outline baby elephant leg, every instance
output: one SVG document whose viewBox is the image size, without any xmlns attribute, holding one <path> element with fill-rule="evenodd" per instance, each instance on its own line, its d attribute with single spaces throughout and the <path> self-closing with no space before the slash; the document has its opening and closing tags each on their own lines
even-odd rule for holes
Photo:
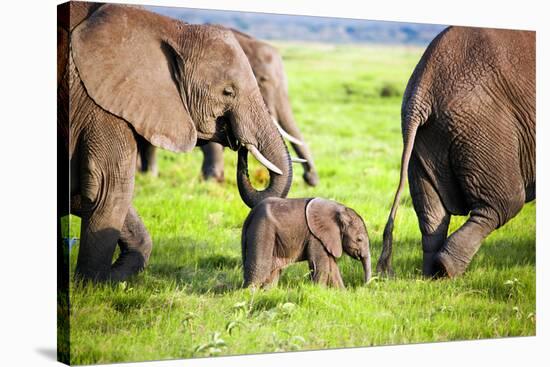
<svg viewBox="0 0 550 367">
<path fill-rule="evenodd" d="M 315 248 L 310 248 L 310 257 L 308 261 L 311 272 L 312 281 L 321 284 L 338 288 L 345 288 L 337 265 L 335 259 L 326 252 L 320 243 L 319 246 L 315 246 Z"/>
<path fill-rule="evenodd" d="M 329 264 L 331 277 L 330 278 L 330 285 L 336 288 L 344 289 L 345 287 L 340 273 L 339 268 L 334 258 L 329 256 Z"/>
<path fill-rule="evenodd" d="M 268 277 L 264 282 L 262 286 L 262 288 L 267 289 L 277 286 L 279 278 L 281 273 L 281 269 L 279 268 L 275 268 L 277 269 L 272 270 L 271 274 Z"/>
</svg>

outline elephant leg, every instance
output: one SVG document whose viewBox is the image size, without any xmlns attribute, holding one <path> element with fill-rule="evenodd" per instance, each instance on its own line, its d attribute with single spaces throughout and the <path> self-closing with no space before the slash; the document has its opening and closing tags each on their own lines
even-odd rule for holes
<svg viewBox="0 0 550 367">
<path fill-rule="evenodd" d="M 316 283 L 327 285 L 328 283 L 329 272 L 326 268 L 329 266 L 319 259 L 314 260 L 310 259 L 308 262 L 311 276 L 311 280 Z"/>
<path fill-rule="evenodd" d="M 303 178 L 307 185 L 312 186 L 312 187 L 317 186 L 319 182 L 319 178 L 318 174 L 314 165 L 313 159 L 308 147 L 307 147 L 305 143 L 301 146 L 292 143 L 292 145 L 297 154 L 299 158 L 305 159 L 308 161 L 302 164 L 304 169 Z"/>
<path fill-rule="evenodd" d="M 307 161 L 307 162 L 302 163 L 304 171 L 303 178 L 307 185 L 311 186 L 315 186 L 319 183 L 319 178 L 315 167 L 312 154 L 303 137 L 295 121 L 289 101 L 287 93 L 278 94 L 278 99 L 273 109 L 277 111 L 278 118 L 278 122 L 284 131 L 301 141 L 304 144 L 297 144 L 294 142 L 290 142 L 298 157 Z"/>
<path fill-rule="evenodd" d="M 141 136 L 137 136 L 136 139 L 138 147 L 137 168 L 140 172 L 147 172 L 154 177 L 158 177 L 157 152 L 157 148 Z"/>
<path fill-rule="evenodd" d="M 345 287 L 338 267 L 334 259 L 327 255 L 324 259 L 320 259 L 314 260 L 309 262 L 309 266 L 311 271 L 311 278 L 313 282 L 327 286 L 344 289 Z"/>
<path fill-rule="evenodd" d="M 88 280 L 101 281 L 112 280 L 116 281 L 123 280 L 136 272 L 132 266 L 123 264 L 118 265 L 114 273 L 112 266 L 112 260 L 115 248 L 119 240 L 131 203 L 134 184 L 135 166 L 137 151 L 135 139 L 132 131 L 127 124 L 108 115 L 104 112 L 100 112 L 99 118 L 83 132 L 79 146 L 79 155 L 81 160 L 80 171 L 80 193 L 81 201 L 80 206 L 81 226 L 80 247 L 77 261 L 76 276 Z M 122 242 L 128 242 L 129 234 Z M 130 214 L 129 227 L 133 214 Z"/>
<path fill-rule="evenodd" d="M 319 179 L 318 174 L 314 165 L 313 158 L 308 146 L 305 142 L 301 145 L 291 143 L 292 146 L 298 157 L 298 158 L 305 159 L 307 162 L 302 163 L 303 168 L 304 172 L 303 174 L 303 178 L 306 184 L 313 187 L 319 184 Z M 295 136 L 303 141 L 301 134 L 297 130 L 292 132 L 298 136 Z"/>
<path fill-rule="evenodd" d="M 281 273 L 281 269 L 279 268 L 275 268 L 277 269 L 274 269 L 263 283 L 262 288 L 267 289 L 277 286 L 279 278 Z"/>
<path fill-rule="evenodd" d="M 273 228 L 269 224 L 264 222 L 257 224 L 253 222 L 243 234 L 245 236 L 244 253 L 245 253 L 243 266 L 244 276 L 244 286 L 261 286 L 274 280 L 274 272 L 281 267 L 274 266 L 274 257 L 275 233 Z"/>
<path fill-rule="evenodd" d="M 157 151 L 157 148 L 153 145 L 148 143 L 145 150 L 141 153 L 142 155 L 142 172 L 148 172 L 154 177 L 158 177 Z"/>
<path fill-rule="evenodd" d="M 336 288 L 343 289 L 345 288 L 341 274 L 338 266 L 334 258 L 330 257 L 330 264 L 329 262 L 331 276 L 330 281 L 331 286 L 335 287 Z"/>
<path fill-rule="evenodd" d="M 461 275 L 466 269 L 475 254 L 478 250 L 483 239 L 487 237 L 492 231 L 498 227 L 498 222 L 496 214 L 493 210 L 484 208 L 485 209 L 477 209 L 471 212 L 469 218 L 459 229 L 449 236 L 439 253 L 436 254 L 435 261 L 435 265 L 438 269 L 441 275 L 445 275 L 452 277 Z"/>
<path fill-rule="evenodd" d="M 126 216 L 120 235 L 119 242 L 120 254 L 116 261 L 112 267 L 112 278 L 119 279 L 124 278 L 126 273 L 134 274 L 144 269 L 147 264 L 152 248 L 152 241 L 141 219 L 138 215 L 134 207 L 131 205 Z"/>
<path fill-rule="evenodd" d="M 221 144 L 211 142 L 201 146 L 201 148 L 204 157 L 201 169 L 203 178 L 206 180 L 213 179 L 218 182 L 224 182 L 224 170 L 223 147 Z"/>
<path fill-rule="evenodd" d="M 308 262 L 311 273 L 312 281 L 327 286 L 332 286 L 338 288 L 345 288 L 337 265 L 333 257 L 331 257 L 317 240 L 313 240 L 309 247 L 309 257 Z"/>
<path fill-rule="evenodd" d="M 488 202 L 493 204 L 480 204 L 471 211 L 469 219 L 457 230 L 448 237 L 442 249 L 436 256 L 436 265 L 439 269 L 441 274 L 453 277 L 463 274 L 474 256 L 477 252 L 483 240 L 493 231 L 503 225 L 520 211 L 524 204 L 525 200 L 525 192 L 520 190 L 508 195 L 501 194 L 496 190 L 491 192 L 494 197 L 489 197 L 484 200 L 475 197 L 475 202 L 482 203 Z M 480 183 L 481 187 L 492 187 L 487 183 Z M 520 187 L 521 183 L 517 182 L 515 187 Z"/>
<path fill-rule="evenodd" d="M 437 268 L 434 263 L 436 255 L 443 246 L 447 237 L 448 228 L 451 217 L 444 206 L 439 195 L 424 173 L 415 155 L 411 159 L 409 172 L 410 192 L 414 208 L 418 218 L 419 226 L 422 236 L 423 262 L 423 274 L 428 277 L 432 277 L 436 275 Z"/>
</svg>

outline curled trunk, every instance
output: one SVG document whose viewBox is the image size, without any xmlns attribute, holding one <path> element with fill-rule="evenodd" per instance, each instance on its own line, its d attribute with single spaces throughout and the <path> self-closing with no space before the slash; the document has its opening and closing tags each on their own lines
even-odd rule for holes
<svg viewBox="0 0 550 367">
<path fill-rule="evenodd" d="M 292 171 L 289 153 L 280 136 L 276 136 L 278 137 L 267 143 L 269 145 L 260 144 L 258 149 L 260 153 L 281 170 L 282 175 L 269 170 L 270 179 L 268 187 L 261 191 L 255 189 L 250 182 L 248 170 L 248 149 L 244 146 L 239 149 L 238 153 L 237 176 L 237 182 L 240 195 L 246 205 L 252 208 L 268 197 L 286 197 L 290 189 L 292 178 Z M 277 152 L 283 152 L 282 154 Z"/>
<path fill-rule="evenodd" d="M 237 182 L 240 195 L 246 205 L 252 208 L 268 197 L 277 197 L 284 198 L 288 194 L 292 181 L 292 169 L 290 156 L 284 141 L 273 122 L 258 89 L 257 93 L 252 93 L 246 103 L 236 108 L 230 116 L 232 131 L 242 146 L 238 149 Z M 248 170 L 248 155 L 250 151 L 269 171 L 270 179 L 268 187 L 261 191 L 255 189 L 250 182 Z"/>
</svg>

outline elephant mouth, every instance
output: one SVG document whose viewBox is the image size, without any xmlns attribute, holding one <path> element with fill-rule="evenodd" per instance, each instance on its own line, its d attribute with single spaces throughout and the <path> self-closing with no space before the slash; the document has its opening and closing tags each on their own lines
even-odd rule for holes
<svg viewBox="0 0 550 367">
<path fill-rule="evenodd" d="M 215 140 L 224 146 L 229 147 L 232 151 L 237 151 L 242 148 L 244 148 L 250 152 L 261 164 L 269 170 L 281 176 L 282 172 L 281 169 L 267 159 L 258 149 L 255 145 L 240 141 L 235 135 L 231 126 L 231 116 L 229 112 L 227 112 L 223 115 L 216 118 L 216 127 L 217 125 Z"/>
<path fill-rule="evenodd" d="M 230 117 L 228 111 L 222 115 L 216 118 L 216 131 L 213 141 L 215 141 L 226 147 L 230 148 L 231 150 L 236 151 L 240 148 L 241 144 L 233 132 L 231 126 Z"/>
</svg>

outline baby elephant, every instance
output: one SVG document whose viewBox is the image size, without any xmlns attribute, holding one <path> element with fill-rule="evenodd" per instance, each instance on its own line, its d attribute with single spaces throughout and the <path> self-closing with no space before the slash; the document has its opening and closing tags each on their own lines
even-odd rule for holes
<svg viewBox="0 0 550 367">
<path fill-rule="evenodd" d="M 339 258 L 344 250 L 349 256 L 362 261 L 366 282 L 370 279 L 371 273 L 370 255 L 368 234 L 363 220 L 355 211 L 336 202 L 320 198 L 288 199 L 268 198 L 253 208 L 244 223 L 242 234 L 242 252 L 244 271 L 244 285 L 263 287 L 276 284 L 282 269 L 293 262 L 308 261 L 312 274 L 312 281 L 340 288 L 345 288 L 335 259 Z"/>
</svg>

